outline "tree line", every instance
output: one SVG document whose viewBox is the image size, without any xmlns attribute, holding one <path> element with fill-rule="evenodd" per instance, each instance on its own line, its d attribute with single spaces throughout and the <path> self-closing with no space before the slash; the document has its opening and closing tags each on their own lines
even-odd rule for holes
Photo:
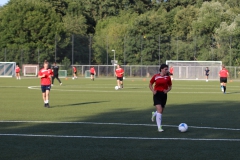
<svg viewBox="0 0 240 160">
<path fill-rule="evenodd" d="M 0 61 L 12 61 L 28 63 L 38 63 L 46 59 L 60 63 L 65 59 L 71 60 L 73 64 L 111 64 L 111 60 L 116 59 L 119 63 L 127 65 L 134 65 L 138 64 L 149 65 L 154 65 L 163 63 L 167 60 L 181 60 L 222 61 L 227 65 L 239 65 L 240 57 L 240 47 L 238 42 L 240 39 L 240 5 L 237 0 L 127 0 L 89 0 L 85 1 L 79 0 L 10 0 L 8 4 L 0 7 Z M 115 53 L 111 52 L 115 49 Z"/>
</svg>

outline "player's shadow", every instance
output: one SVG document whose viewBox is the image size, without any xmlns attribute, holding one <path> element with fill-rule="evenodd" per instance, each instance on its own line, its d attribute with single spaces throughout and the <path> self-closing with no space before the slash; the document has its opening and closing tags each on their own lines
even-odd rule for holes
<svg viewBox="0 0 240 160">
<path fill-rule="evenodd" d="M 74 106 L 79 106 L 83 105 L 92 104 L 97 103 L 95 104 L 99 103 L 110 102 L 108 101 L 89 101 L 91 102 L 87 102 L 75 103 L 71 104 L 57 105 L 51 106 L 51 108 L 60 107 Z"/>
<path fill-rule="evenodd" d="M 237 92 L 226 92 L 226 94 L 240 94 L 240 91 L 235 91 Z"/>
</svg>

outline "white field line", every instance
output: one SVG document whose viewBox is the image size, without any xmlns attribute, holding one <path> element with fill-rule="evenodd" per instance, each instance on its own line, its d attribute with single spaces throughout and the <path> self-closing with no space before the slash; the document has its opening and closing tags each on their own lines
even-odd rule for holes
<svg viewBox="0 0 240 160">
<path fill-rule="evenodd" d="M 44 137 L 61 138 L 80 138 L 97 139 L 121 139 L 138 140 L 176 140 L 193 141 L 224 141 L 239 142 L 240 140 L 240 139 L 214 139 L 196 138 L 161 138 L 143 137 L 122 137 L 104 136 L 81 136 L 63 135 L 43 135 L 25 134 L 0 134 L 0 136 L 10 136 L 27 137 Z"/>
<path fill-rule="evenodd" d="M 51 88 L 51 90 L 61 91 L 66 92 L 91 92 L 104 93 L 102 92 L 111 93 L 109 92 L 113 93 L 113 92 L 117 93 L 119 91 L 123 93 L 150 93 L 150 91 L 127 91 L 123 89 L 124 90 L 117 90 L 117 91 L 113 89 L 113 91 L 95 90 L 85 90 L 81 89 L 77 90 L 61 89 L 57 89 Z M 177 94 L 181 93 L 188 94 L 222 94 L 222 92 L 221 91 L 217 92 L 180 92 L 172 91 L 168 93 L 171 94 Z M 40 90 L 40 87 L 38 86 L 29 86 L 28 89 L 31 89 Z M 240 93 L 233 93 L 236 94 L 240 94 Z M 230 93 L 232 92 L 228 92 L 226 93 Z"/>
<path fill-rule="evenodd" d="M 152 126 L 150 127 L 154 126 L 155 128 L 156 124 L 137 124 L 121 123 L 111 123 L 95 122 L 68 122 L 52 121 L 0 121 L 0 123 L 34 123 L 51 124 L 83 124 L 100 125 L 112 125 L 129 126 Z M 207 127 L 191 126 L 187 126 L 190 128 L 205 129 L 222 130 L 240 131 L 240 129 L 232 128 L 225 128 L 211 127 Z M 162 125 L 164 126 L 177 128 L 179 126 L 175 125 Z"/>
</svg>

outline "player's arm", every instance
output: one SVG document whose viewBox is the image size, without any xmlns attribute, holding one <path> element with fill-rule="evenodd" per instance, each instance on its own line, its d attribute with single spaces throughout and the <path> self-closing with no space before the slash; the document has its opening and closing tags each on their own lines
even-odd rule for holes
<svg viewBox="0 0 240 160">
<path fill-rule="evenodd" d="M 45 74 L 40 74 L 39 73 L 38 78 L 44 78 L 45 76 Z"/>
<path fill-rule="evenodd" d="M 149 85 L 149 89 L 153 92 L 151 93 L 156 94 L 156 92 L 153 87 L 153 83 L 150 82 Z"/>
<path fill-rule="evenodd" d="M 163 91 L 165 92 L 163 93 L 168 93 L 172 88 L 172 86 L 168 86 L 168 89 Z"/>
</svg>

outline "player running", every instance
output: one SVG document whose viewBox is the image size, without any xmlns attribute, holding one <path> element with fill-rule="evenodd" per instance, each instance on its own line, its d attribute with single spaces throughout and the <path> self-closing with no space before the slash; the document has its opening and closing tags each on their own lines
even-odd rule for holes
<svg viewBox="0 0 240 160">
<path fill-rule="evenodd" d="M 20 74 L 20 70 L 21 70 L 19 66 L 17 64 L 15 69 L 16 75 L 16 79 L 18 80 L 19 79 L 20 80 L 21 79 Z"/>
<path fill-rule="evenodd" d="M 229 73 L 227 69 L 226 69 L 224 65 L 222 65 L 222 70 L 219 71 L 220 82 L 221 88 L 221 90 L 225 95 L 226 91 L 227 77 L 229 77 Z"/>
<path fill-rule="evenodd" d="M 94 67 L 93 66 L 90 68 L 91 80 L 95 81 L 94 80 L 94 75 L 96 75 L 96 72 Z"/>
<path fill-rule="evenodd" d="M 72 68 L 73 68 L 73 78 L 72 79 L 78 78 L 77 77 L 77 69 L 74 65 Z"/>
<path fill-rule="evenodd" d="M 62 84 L 62 83 L 58 76 L 59 66 L 56 65 L 56 62 L 54 62 L 52 68 L 53 73 L 52 80 L 52 87 L 54 83 L 54 79 L 56 78 L 60 84 L 61 86 Z"/>
<path fill-rule="evenodd" d="M 117 85 L 119 89 L 122 88 L 123 88 L 123 78 L 124 70 L 119 66 L 121 65 L 117 65 L 117 69 L 115 71 L 115 75 L 117 78 Z"/>
<path fill-rule="evenodd" d="M 51 86 L 51 78 L 53 74 L 51 69 L 48 69 L 48 62 L 46 61 L 45 60 L 43 68 L 39 71 L 38 75 L 38 78 L 42 79 L 41 80 L 41 84 L 42 96 L 44 103 L 44 107 L 50 108 L 49 103 L 49 97 Z"/>
<path fill-rule="evenodd" d="M 164 110 L 167 100 L 167 94 L 172 88 L 172 83 L 171 78 L 167 75 L 168 71 L 168 65 L 164 64 L 163 63 L 160 67 L 160 73 L 154 75 L 151 79 L 149 85 L 149 87 L 153 94 L 153 100 L 157 111 L 156 112 L 152 112 L 152 116 L 151 120 L 154 121 L 155 116 L 158 129 L 158 132 L 162 132 L 165 130 L 163 130 L 161 125 L 162 119 L 163 110 Z M 153 86 L 154 83 L 154 88 Z"/>
</svg>

